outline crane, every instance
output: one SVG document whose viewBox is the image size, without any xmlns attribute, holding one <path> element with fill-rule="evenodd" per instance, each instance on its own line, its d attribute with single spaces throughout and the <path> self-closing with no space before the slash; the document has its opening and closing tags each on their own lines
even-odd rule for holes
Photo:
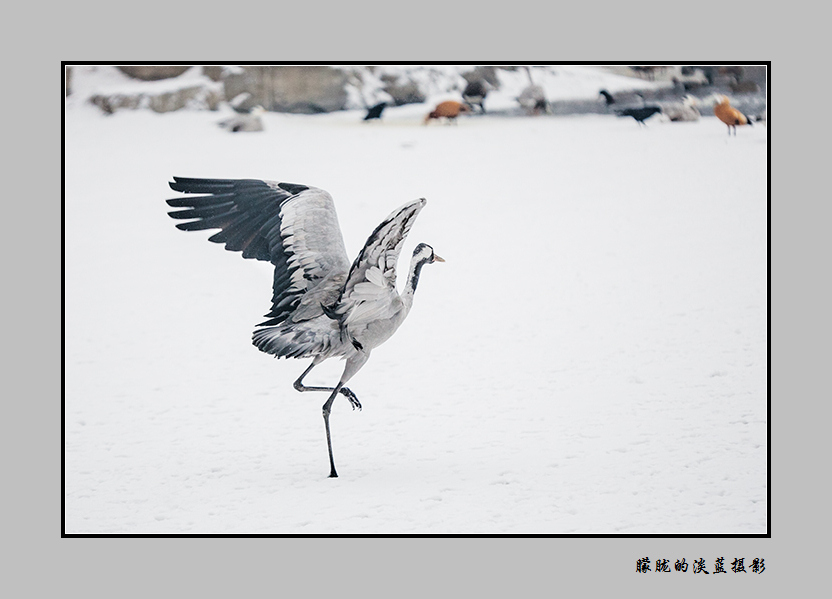
<svg viewBox="0 0 832 599">
<path fill-rule="evenodd" d="M 345 385 L 367 361 L 372 350 L 391 337 L 410 311 L 422 267 L 426 264 L 445 261 L 428 245 L 420 242 L 414 249 L 403 294 L 396 291 L 396 266 L 403 243 L 426 200 L 422 198 L 408 202 L 393 212 L 375 228 L 355 260 L 350 265 L 331 195 L 322 189 L 298 184 L 252 179 L 203 179 L 174 177 L 169 187 L 185 195 L 166 201 L 175 210 L 168 213 L 172 218 L 185 221 L 175 225 L 185 231 L 221 229 L 208 240 L 225 245 L 226 250 L 242 252 L 242 257 L 266 261 L 274 265 L 272 308 L 253 332 L 252 341 L 257 348 L 278 358 L 312 358 L 312 362 L 293 384 L 297 392 L 326 391 L 329 395 L 322 408 L 331 470 L 329 477 L 337 477 L 332 447 L 329 419 L 332 403 L 339 394 L 345 395 L 354 409 L 362 407 L 355 394 Z M 305 386 L 302 381 L 316 365 L 331 357 L 340 357 L 347 362 L 339 381 L 334 387 Z"/>
</svg>

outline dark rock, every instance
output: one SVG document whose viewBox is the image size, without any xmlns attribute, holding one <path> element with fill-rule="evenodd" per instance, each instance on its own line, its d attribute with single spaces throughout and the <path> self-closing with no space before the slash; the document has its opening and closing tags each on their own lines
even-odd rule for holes
<svg viewBox="0 0 832 599">
<path fill-rule="evenodd" d="M 170 65 L 125 65 L 115 67 L 132 78 L 148 81 L 160 80 L 179 76 L 189 69 L 189 65 L 180 66 Z"/>
</svg>

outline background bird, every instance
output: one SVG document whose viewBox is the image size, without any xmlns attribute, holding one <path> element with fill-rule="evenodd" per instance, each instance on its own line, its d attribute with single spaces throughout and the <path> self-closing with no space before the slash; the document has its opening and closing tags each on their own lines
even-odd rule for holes
<svg viewBox="0 0 832 599">
<path fill-rule="evenodd" d="M 640 126 L 646 126 L 645 120 L 656 114 L 661 112 L 661 108 L 657 106 L 644 106 L 640 107 L 635 107 L 616 110 L 617 117 L 633 117 Z"/>
<path fill-rule="evenodd" d="M 543 87 L 534 82 L 531 68 L 525 65 L 524 69 L 527 75 L 530 84 L 522 90 L 520 94 L 516 99 L 525 112 L 530 115 L 535 115 L 543 113 L 550 113 L 551 109 L 545 94 Z"/>
<path fill-rule="evenodd" d="M 484 114 L 485 113 L 484 102 L 488 92 L 488 84 L 481 80 L 475 80 L 467 84 L 462 94 L 463 99 L 466 104 L 473 109 L 474 106 L 479 106 L 479 110 Z"/>
<path fill-rule="evenodd" d="M 407 203 L 389 215 L 372 233 L 354 262 L 348 260 L 332 197 L 324 190 L 304 185 L 260 180 L 200 179 L 175 177 L 170 188 L 189 195 L 167 200 L 168 205 L 180 209 L 168 213 L 172 218 L 187 221 L 176 225 L 181 230 L 221 229 L 208 240 L 223 244 L 228 251 L 241 251 L 243 257 L 271 262 L 275 267 L 271 310 L 253 332 L 253 343 L 263 352 L 286 358 L 312 358 L 312 362 L 293 384 L 297 391 L 325 391 L 330 393 L 323 410 L 331 470 L 330 477 L 337 477 L 332 449 L 329 420 L 331 405 L 340 392 L 355 408 L 361 405 L 354 393 L 343 385 L 366 363 L 373 348 L 383 343 L 396 331 L 410 311 L 422 266 L 442 260 L 427 244 L 419 244 L 414 250 L 404 291 L 400 296 L 396 289 L 396 266 L 403 243 L 426 200 L 422 198 Z M 334 387 L 311 387 L 303 384 L 304 377 L 317 365 L 333 356 L 347 360 L 342 376 Z"/>
<path fill-rule="evenodd" d="M 367 113 L 363 120 L 366 121 L 376 119 L 381 119 L 382 113 L 387 106 L 387 102 L 382 101 L 369 108 Z"/>
<path fill-rule="evenodd" d="M 721 121 L 727 125 L 728 129 L 728 134 L 731 135 L 732 130 L 736 137 L 736 127 L 744 125 L 752 125 L 752 119 L 735 108 L 730 105 L 729 97 L 720 94 L 716 99 L 716 103 L 714 106 L 714 114 Z"/>
<path fill-rule="evenodd" d="M 698 108 L 698 102 L 697 98 L 691 95 L 686 95 L 681 102 L 674 102 L 662 104 L 661 109 L 663 114 L 672 122 L 687 122 L 698 121 L 701 115 Z"/>
<path fill-rule="evenodd" d="M 550 110 L 549 104 L 545 96 L 545 92 L 541 86 L 535 84 L 531 84 L 523 89 L 517 100 L 520 105 L 525 111 L 529 115 L 535 114 L 548 113 Z"/>
<path fill-rule="evenodd" d="M 252 132 L 263 131 L 264 128 L 261 116 L 265 113 L 265 109 L 260 106 L 256 106 L 247 114 L 239 114 L 219 122 L 218 125 L 222 128 L 226 129 L 231 132 Z"/>
<path fill-rule="evenodd" d="M 605 106 L 609 106 L 615 103 L 615 100 L 612 94 L 605 89 L 599 90 L 599 95 L 603 97 L 605 102 Z"/>
<path fill-rule="evenodd" d="M 447 123 L 456 122 L 456 118 L 461 114 L 469 114 L 473 111 L 466 105 L 458 101 L 450 100 L 438 103 L 434 109 L 425 117 L 424 124 L 427 125 L 430 120 L 437 120 L 441 118 L 445 118 Z"/>
</svg>

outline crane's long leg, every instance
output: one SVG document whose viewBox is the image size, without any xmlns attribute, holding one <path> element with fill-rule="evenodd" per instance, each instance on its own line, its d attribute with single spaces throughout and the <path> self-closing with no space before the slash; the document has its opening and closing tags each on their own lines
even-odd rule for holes
<svg viewBox="0 0 832 599">
<path fill-rule="evenodd" d="M 324 360 L 319 360 L 316 358 L 294 383 L 293 385 L 296 390 L 300 392 L 313 391 L 335 391 L 335 388 L 331 387 L 305 386 L 302 382 L 305 376 L 318 364 Z M 339 390 L 350 402 L 353 408 L 363 409 L 362 408 L 361 404 L 356 396 L 349 388 L 341 387 Z"/>
<path fill-rule="evenodd" d="M 331 394 L 323 406 L 322 410 L 325 424 L 327 443 L 331 468 L 330 478 L 338 477 L 335 467 L 332 448 L 329 418 L 332 403 L 342 389 L 344 384 L 362 367 L 369 357 L 369 352 L 359 352 L 347 358 L 345 369 L 338 384 L 333 389 Z"/>
<path fill-rule="evenodd" d="M 341 388 L 341 382 L 333 390 L 333 392 L 323 406 L 323 416 L 325 423 L 326 437 L 331 470 L 329 477 L 334 478 L 338 477 L 335 467 L 332 448 L 329 418 L 331 405 Z"/>
</svg>

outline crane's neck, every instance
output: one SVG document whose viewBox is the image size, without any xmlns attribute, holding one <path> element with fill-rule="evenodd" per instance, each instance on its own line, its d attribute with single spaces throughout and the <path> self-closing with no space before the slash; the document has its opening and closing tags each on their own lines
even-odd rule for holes
<svg viewBox="0 0 832 599">
<path fill-rule="evenodd" d="M 421 270 L 425 263 L 429 263 L 430 259 L 424 256 L 420 256 L 414 252 L 410 265 L 408 277 L 405 289 L 402 298 L 408 310 L 410 309 L 419 279 Z"/>
</svg>

